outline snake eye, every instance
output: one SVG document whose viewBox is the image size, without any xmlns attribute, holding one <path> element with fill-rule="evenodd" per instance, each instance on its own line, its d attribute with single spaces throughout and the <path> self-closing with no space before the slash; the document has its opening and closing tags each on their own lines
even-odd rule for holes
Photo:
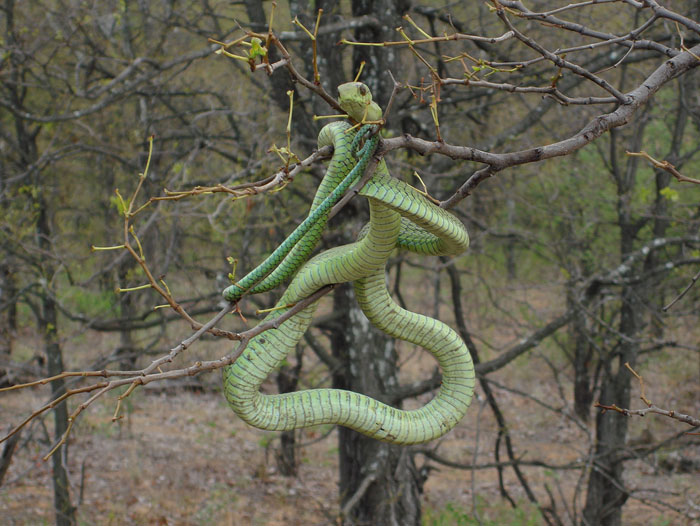
<svg viewBox="0 0 700 526">
<path fill-rule="evenodd" d="M 361 85 L 360 86 L 359 91 L 362 96 L 365 96 L 367 93 L 367 87 L 363 84 Z"/>
</svg>

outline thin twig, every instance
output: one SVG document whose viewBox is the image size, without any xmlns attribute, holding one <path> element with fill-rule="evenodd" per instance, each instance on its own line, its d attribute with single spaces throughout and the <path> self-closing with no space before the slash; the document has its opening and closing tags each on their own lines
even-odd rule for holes
<svg viewBox="0 0 700 526">
<path fill-rule="evenodd" d="M 667 305 L 661 309 L 665 312 L 668 311 L 671 307 L 686 295 L 687 293 L 700 278 L 700 271 L 693 276 L 692 280 L 681 293 Z"/>
<path fill-rule="evenodd" d="M 640 384 L 641 393 L 640 398 L 647 406 L 647 408 L 633 410 L 619 407 L 615 404 L 609 405 L 602 404 L 598 401 L 595 402 L 594 407 L 601 408 L 604 412 L 609 410 L 618 412 L 626 416 L 630 416 L 634 415 L 642 417 L 649 413 L 656 413 L 682 422 L 695 427 L 700 426 L 700 419 L 686 414 L 680 413 L 674 410 L 669 410 L 657 407 L 646 397 L 645 390 L 645 385 L 642 376 L 637 373 L 628 362 L 624 364 L 628 370 L 636 377 Z M 687 433 L 690 434 L 698 434 L 696 433 Z"/>
<path fill-rule="evenodd" d="M 215 316 L 194 333 L 171 350 L 169 354 L 154 361 L 147 367 L 143 371 L 142 375 L 145 376 L 149 374 L 164 364 L 172 362 L 176 356 L 185 350 L 205 333 L 209 331 L 219 321 L 235 307 L 234 305 L 227 305 Z M 241 339 L 240 335 L 236 333 L 237 339 Z"/>
<path fill-rule="evenodd" d="M 642 376 L 637 373 L 630 365 L 629 362 L 625 362 L 625 367 L 636 377 L 640 384 L 640 388 L 641 392 L 640 398 L 648 407 L 653 406 L 646 396 L 645 391 L 645 385 Z"/>
<path fill-rule="evenodd" d="M 350 41 L 346 39 L 340 39 L 339 44 L 359 46 L 388 47 L 399 46 L 406 46 L 410 47 L 423 44 L 430 44 L 438 42 L 448 42 L 466 40 L 493 44 L 505 41 L 513 37 L 515 33 L 508 31 L 497 37 L 488 37 L 459 33 L 455 33 L 438 37 L 431 37 L 420 39 L 409 39 L 398 41 L 376 42 L 362 42 Z"/>
<path fill-rule="evenodd" d="M 622 93 L 603 78 L 599 77 L 586 69 L 578 65 L 564 59 L 555 53 L 550 52 L 534 40 L 518 31 L 512 24 L 506 15 L 504 10 L 501 9 L 496 11 L 499 17 L 521 42 L 533 49 L 559 67 L 567 69 L 593 82 L 616 98 L 620 104 L 624 105 L 629 104 L 632 100 L 629 96 Z"/>
<path fill-rule="evenodd" d="M 638 156 L 646 159 L 657 168 L 667 171 L 672 175 L 680 182 L 688 182 L 696 184 L 700 184 L 700 180 L 688 177 L 683 175 L 677 170 L 673 164 L 668 161 L 659 161 L 650 156 L 646 151 L 634 152 L 626 151 L 627 156 Z"/>
<path fill-rule="evenodd" d="M 626 416 L 630 416 L 634 415 L 643 417 L 648 413 L 654 413 L 663 415 L 673 419 L 678 420 L 694 427 L 700 426 L 700 418 L 696 418 L 673 410 L 668 410 L 660 408 L 654 405 L 646 408 L 635 410 L 621 408 L 614 404 L 610 405 L 606 405 L 596 402 L 594 407 L 603 409 L 603 411 L 610 410 L 618 412 Z"/>
<path fill-rule="evenodd" d="M 341 517 L 347 517 L 351 511 L 358 503 L 363 496 L 364 496 L 371 485 L 378 477 L 376 468 L 363 479 L 355 492 L 342 508 L 340 514 Z"/>
<path fill-rule="evenodd" d="M 138 371 L 125 378 L 101 382 L 80 388 L 69 390 L 57 398 L 35 410 L 31 414 L 4 436 L 0 438 L 0 444 L 10 438 L 18 432 L 28 423 L 43 413 L 51 409 L 68 398 L 78 394 L 98 391 L 78 406 L 69 417 L 69 427 L 57 445 L 64 443 L 71 429 L 72 423 L 83 411 L 104 394 L 112 390 L 125 385 L 141 386 L 155 381 L 166 380 L 191 376 L 222 368 L 235 362 L 252 338 L 263 332 L 272 328 L 277 328 L 285 321 L 310 305 L 335 288 L 335 284 L 330 284 L 321 288 L 313 294 L 302 300 L 278 317 L 261 323 L 255 327 L 240 333 L 240 343 L 234 352 L 217 360 L 203 362 L 199 361 L 185 368 L 146 374 L 148 368 Z M 100 376 L 124 376 L 124 371 L 105 371 L 100 372 Z M 54 447 L 52 452 L 58 448 Z"/>
</svg>

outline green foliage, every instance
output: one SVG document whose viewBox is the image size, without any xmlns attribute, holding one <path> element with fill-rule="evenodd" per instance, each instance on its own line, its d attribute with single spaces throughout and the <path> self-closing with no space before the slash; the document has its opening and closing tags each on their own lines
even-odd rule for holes
<svg viewBox="0 0 700 526">
<path fill-rule="evenodd" d="M 118 193 L 109 197 L 110 206 L 116 208 L 120 216 L 124 216 L 128 208 L 128 200 L 125 201 Z"/>
<path fill-rule="evenodd" d="M 71 311 L 83 314 L 92 317 L 100 317 L 114 312 L 117 302 L 117 296 L 113 291 L 109 290 L 97 291 L 78 286 L 67 286 L 62 288 L 60 296 L 62 302 L 66 304 Z"/>
<path fill-rule="evenodd" d="M 24 185 L 19 187 L 17 191 L 19 195 L 23 195 L 27 194 L 33 199 L 37 198 L 39 194 L 39 188 L 35 185 Z"/>
<path fill-rule="evenodd" d="M 225 484 L 217 484 L 209 490 L 209 495 L 204 505 L 200 507 L 194 515 L 193 519 L 196 524 L 207 525 L 221 524 L 221 517 L 230 505 L 237 500 L 236 494 Z"/>
<path fill-rule="evenodd" d="M 428 507 L 425 510 L 422 522 L 423 526 L 468 526 L 474 524 L 478 524 L 478 521 L 474 519 L 465 511 L 452 503 L 448 503 L 442 510 L 434 510 Z"/>
<path fill-rule="evenodd" d="M 670 187 L 664 187 L 660 192 L 660 194 L 670 201 L 675 203 L 679 201 L 680 196 L 678 191 Z"/>
<path fill-rule="evenodd" d="M 422 526 L 501 526 L 506 524 L 510 526 L 539 526 L 542 522 L 541 514 L 534 506 L 528 503 L 519 503 L 518 507 L 514 509 L 498 500 L 491 506 L 484 498 L 477 498 L 477 512 L 481 520 L 477 520 L 471 511 L 451 502 L 447 503 L 444 508 L 437 510 L 428 506 L 424 510 L 422 521 Z"/>
<path fill-rule="evenodd" d="M 262 40 L 256 37 L 253 37 L 250 42 L 251 46 L 250 50 L 248 51 L 248 55 L 250 59 L 255 59 L 259 57 L 263 57 L 267 55 L 267 51 L 266 47 L 262 45 Z"/>
<path fill-rule="evenodd" d="M 272 433 L 264 433 L 258 441 L 258 445 L 259 444 L 261 448 L 266 449 L 268 448 L 270 444 L 274 441 L 277 436 L 276 434 Z"/>
<path fill-rule="evenodd" d="M 671 526 L 677 524 L 677 522 L 673 519 L 665 517 L 657 517 L 652 524 L 652 526 Z"/>
</svg>

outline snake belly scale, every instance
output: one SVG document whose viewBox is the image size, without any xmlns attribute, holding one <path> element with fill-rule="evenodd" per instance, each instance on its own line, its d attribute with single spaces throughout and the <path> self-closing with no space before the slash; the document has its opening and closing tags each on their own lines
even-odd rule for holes
<svg viewBox="0 0 700 526">
<path fill-rule="evenodd" d="M 253 338 L 237 361 L 223 370 L 224 395 L 232 408 L 245 422 L 262 429 L 283 431 L 323 424 L 336 424 L 348 427 L 373 438 L 397 444 L 419 444 L 440 437 L 454 427 L 465 414 L 472 398 L 475 380 L 473 363 L 465 344 L 453 329 L 438 320 L 403 309 L 391 298 L 386 286 L 386 264 L 389 257 L 398 248 L 432 256 L 461 254 L 468 245 L 468 235 L 463 225 L 450 213 L 436 206 L 412 187 L 390 176 L 382 159 L 373 176 L 358 193 L 369 201 L 370 221 L 357 242 L 324 251 L 301 266 L 293 262 L 289 270 L 277 270 L 276 281 L 296 272 L 286 291 L 266 320 L 278 317 L 294 303 L 308 296 L 326 284 L 352 282 L 359 305 L 371 323 L 391 336 L 420 346 L 432 353 L 442 369 L 442 383 L 435 397 L 421 408 L 413 410 L 398 409 L 362 394 L 346 390 L 321 388 L 281 394 L 262 394 L 259 388 L 271 372 L 277 369 L 302 338 L 312 319 L 317 304 L 311 305 L 280 325 Z M 319 147 L 330 144 L 334 147 L 333 160 L 312 204 L 312 213 L 348 175 L 358 162 L 352 151 L 356 148 L 355 133 L 346 122 L 334 122 L 324 127 L 319 136 Z M 339 87 L 341 105 L 355 120 L 360 121 L 374 108 L 368 88 L 360 83 L 349 83 Z M 319 236 L 303 235 L 290 253 L 295 261 L 307 257 Z M 324 227 L 328 216 L 321 214 Z"/>
</svg>

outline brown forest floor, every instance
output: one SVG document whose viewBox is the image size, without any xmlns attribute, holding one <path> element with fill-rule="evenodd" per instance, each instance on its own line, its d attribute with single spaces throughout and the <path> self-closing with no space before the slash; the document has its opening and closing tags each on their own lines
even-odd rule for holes
<svg viewBox="0 0 700 526">
<path fill-rule="evenodd" d="M 302 430 L 299 477 L 287 478 L 277 474 L 274 451 L 279 443 L 277 434 L 248 427 L 231 412 L 219 390 L 220 375 L 212 374 L 195 379 L 203 389 L 194 391 L 157 383 L 137 390 L 123 404 L 124 419 L 112 423 L 117 393 L 108 394 L 83 413 L 71 435 L 68 464 L 73 504 L 77 504 L 79 525 L 301 525 L 305 526 L 337 524 L 337 441 L 335 431 L 321 440 L 323 429 Z M 492 385 L 507 419 L 517 457 L 560 465 L 584 460 L 592 437 L 562 414 L 546 409 L 571 405 L 571 387 L 565 380 L 569 367 L 558 349 L 541 347 L 488 377 L 509 387 L 510 391 Z M 635 492 L 623 509 L 625 526 L 680 526 L 700 524 L 700 436 L 684 436 L 681 442 L 626 464 L 625 482 Z M 505 469 L 505 488 L 521 508 L 514 512 L 501 496 L 495 469 L 473 471 L 450 468 L 432 462 L 422 501 L 431 526 L 471 525 L 475 503 L 485 526 L 540 524 L 512 470 Z M 50 417 L 26 430 L 0 492 L 0 526 L 53 524 L 51 464 L 40 459 L 48 451 L 47 433 Z M 647 395 L 656 405 L 700 416 L 700 364 L 695 351 L 675 349 L 649 357 L 637 370 L 644 375 Z M 479 391 L 463 422 L 436 444 L 440 456 L 462 464 L 494 462 L 493 447 L 498 429 L 488 407 L 482 405 Z M 569 525 L 574 494 L 579 518 L 585 495 L 585 480 L 580 480 L 581 471 L 523 467 L 530 484 L 544 506 L 549 504 L 546 486 L 556 498 L 558 514 Z M 5 393 L 0 398 L 0 431 L 20 421 L 49 398 L 48 386 Z M 686 425 L 656 414 L 630 420 L 630 447 L 643 448 L 651 437 L 656 443 L 686 430 Z M 112 337 L 78 333 L 64 349 L 69 368 L 95 360 L 95 349 L 113 349 Z M 436 363 L 428 354 L 400 346 L 401 382 L 423 379 L 433 372 Z M 226 354 L 228 343 L 207 341 L 188 350 L 180 359 L 188 363 Z M 495 328 L 478 336 L 504 346 L 522 336 L 497 328 L 499 324 L 487 319 L 484 326 Z M 308 355 L 304 360 L 304 381 L 317 383 L 327 377 L 327 371 Z M 28 359 L 41 345 L 28 328 L 16 359 Z M 687 474 L 668 468 L 674 463 L 693 467 Z M 498 353 L 483 345 L 482 359 L 488 360 Z M 633 407 L 640 408 L 638 385 L 633 385 Z M 430 395 L 406 404 L 407 408 L 426 403 Z M 670 511 L 672 506 L 694 517 L 690 520 Z M 698 327 L 678 327 L 686 335 L 695 333 Z M 415 457 L 419 467 L 427 460 L 420 454 Z M 169 333 L 169 341 L 178 341 L 178 334 Z M 449 311 L 440 317 L 449 323 Z M 559 383 L 551 372 L 557 369 Z"/>
<path fill-rule="evenodd" d="M 142 389 L 129 402 L 125 418 L 113 425 L 114 397 L 106 398 L 88 410 L 72 434 L 69 463 L 73 502 L 79 504 L 79 524 L 124 525 L 333 525 L 337 502 L 337 446 L 335 434 L 300 449 L 301 465 L 297 479 L 277 475 L 274 458 L 275 434 L 252 429 L 233 415 L 220 394 L 209 389 L 201 391 Z M 458 524 L 460 514 L 470 515 L 475 492 L 483 518 L 495 521 L 487 524 L 538 524 L 513 514 L 500 496 L 494 469 L 473 472 L 442 467 L 430 472 L 423 503 L 435 518 L 443 512 L 441 525 Z M 39 459 L 46 450 L 38 441 L 46 431 L 35 425 L 31 443 L 16 455 L 0 494 L 0 523 L 7 525 L 53 524 L 50 464 Z M 562 418 L 558 421 L 531 401 L 500 390 L 499 401 L 507 408 L 518 455 L 560 464 L 576 460 L 585 451 L 581 446 L 581 432 Z M 682 510 L 700 502 L 700 473 L 673 473 L 661 468 L 662 459 L 674 454 L 700 462 L 700 440 L 693 436 L 684 448 L 658 453 L 645 460 L 629 462 L 625 475 L 629 486 L 645 491 L 638 497 L 664 500 Z M 475 402 L 465 420 L 440 443 L 440 455 L 465 464 L 491 462 L 495 427 L 486 407 L 478 426 L 479 402 Z M 577 472 L 525 468 L 525 472 L 540 498 L 545 499 L 544 483 L 569 502 L 577 484 Z M 624 523 L 632 526 L 692 524 L 690 520 L 631 498 L 624 511 Z M 0 416 L 3 428 L 40 403 L 43 393 L 26 391 L 4 395 Z M 630 421 L 633 438 L 648 428 L 659 438 L 682 430 L 681 424 L 654 416 Z M 515 386 L 545 399 L 554 387 L 533 377 L 516 378 Z M 522 504 L 527 500 L 511 470 L 506 472 L 506 485 L 512 497 Z M 306 443 L 320 436 L 319 429 L 303 431 L 301 438 Z M 211 375 L 205 381 L 215 387 L 217 377 Z M 477 428 L 479 432 L 479 447 L 475 455 Z M 566 523 L 566 510 L 558 508 Z M 424 371 L 433 369 L 426 360 Z M 416 369 L 423 359 L 415 359 Z M 530 510 L 521 516 L 533 516 Z"/>
</svg>

